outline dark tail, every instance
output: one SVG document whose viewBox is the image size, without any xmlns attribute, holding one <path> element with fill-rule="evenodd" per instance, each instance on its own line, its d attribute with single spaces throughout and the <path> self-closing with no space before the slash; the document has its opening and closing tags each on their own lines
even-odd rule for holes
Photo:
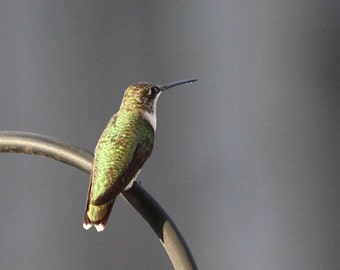
<svg viewBox="0 0 340 270">
<path fill-rule="evenodd" d="M 98 232 L 103 231 L 107 223 L 112 210 L 112 208 L 114 204 L 114 199 L 113 201 L 105 204 L 96 206 L 97 205 L 89 205 L 89 203 L 87 203 L 86 211 L 85 212 L 84 217 L 83 228 L 87 230 L 92 227 L 93 224 Z M 101 218 L 95 221 L 93 221 L 89 218 L 88 214 L 89 208 L 93 208 L 90 210 L 98 215 L 96 216 L 102 216 Z"/>
</svg>

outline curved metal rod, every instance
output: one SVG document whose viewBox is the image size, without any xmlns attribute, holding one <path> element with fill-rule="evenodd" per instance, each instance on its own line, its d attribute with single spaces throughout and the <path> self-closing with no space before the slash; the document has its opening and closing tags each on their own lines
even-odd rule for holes
<svg viewBox="0 0 340 270">
<path fill-rule="evenodd" d="M 131 189 L 122 193 L 123 197 L 129 202 L 150 225 L 159 238 L 165 249 L 175 269 L 182 269 L 195 270 L 197 267 L 193 257 L 184 239 L 175 225 L 169 216 L 149 193 L 138 183 L 134 183 Z M 34 133 L 11 131 L 0 131 L 0 152 L 19 153 L 34 155 L 51 158 L 75 167 L 87 173 L 90 173 L 93 157 L 92 153 L 74 146 L 65 143 L 55 138 Z"/>
</svg>

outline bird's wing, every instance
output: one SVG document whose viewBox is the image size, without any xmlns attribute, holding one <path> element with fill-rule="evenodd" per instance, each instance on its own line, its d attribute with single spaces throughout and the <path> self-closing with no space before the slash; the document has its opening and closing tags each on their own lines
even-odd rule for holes
<svg viewBox="0 0 340 270">
<path fill-rule="evenodd" d="M 89 203 L 94 205 L 98 205 L 112 201 L 129 183 L 143 165 L 151 153 L 153 141 L 153 135 L 150 137 L 145 135 L 143 127 L 137 134 L 132 122 L 131 126 L 127 126 L 126 123 L 121 124 L 117 119 L 119 118 L 113 116 L 100 138 L 96 148 L 91 175 L 91 182 L 88 195 Z"/>
<path fill-rule="evenodd" d="M 128 166 L 125 170 L 113 183 L 108 189 L 107 189 L 91 203 L 95 205 L 100 205 L 111 201 L 113 197 L 118 195 L 129 183 L 138 172 L 145 162 L 150 155 L 150 151 L 141 145 L 137 144 L 137 146 L 135 150 L 131 160 Z"/>
</svg>

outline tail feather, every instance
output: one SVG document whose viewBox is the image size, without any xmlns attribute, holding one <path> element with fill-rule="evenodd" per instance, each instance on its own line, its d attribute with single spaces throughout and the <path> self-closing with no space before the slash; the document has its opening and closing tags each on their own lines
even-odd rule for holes
<svg viewBox="0 0 340 270">
<path fill-rule="evenodd" d="M 103 231 L 105 227 L 108 222 L 109 217 L 111 213 L 114 202 L 114 199 L 113 201 L 106 204 L 97 206 L 95 205 L 88 205 L 84 215 L 83 228 L 87 230 L 91 228 L 93 224 L 98 232 Z M 99 215 L 99 219 L 93 220 L 90 219 L 89 214 L 90 212 L 90 216 L 94 217 L 98 217 Z"/>
</svg>

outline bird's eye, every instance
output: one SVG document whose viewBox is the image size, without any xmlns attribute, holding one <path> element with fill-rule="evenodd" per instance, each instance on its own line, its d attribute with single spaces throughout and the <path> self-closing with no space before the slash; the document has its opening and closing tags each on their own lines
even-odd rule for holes
<svg viewBox="0 0 340 270">
<path fill-rule="evenodd" d="M 155 95 L 159 93 L 160 89 L 160 88 L 156 86 L 152 86 L 154 87 L 151 87 L 150 92 L 150 94 Z"/>
</svg>

